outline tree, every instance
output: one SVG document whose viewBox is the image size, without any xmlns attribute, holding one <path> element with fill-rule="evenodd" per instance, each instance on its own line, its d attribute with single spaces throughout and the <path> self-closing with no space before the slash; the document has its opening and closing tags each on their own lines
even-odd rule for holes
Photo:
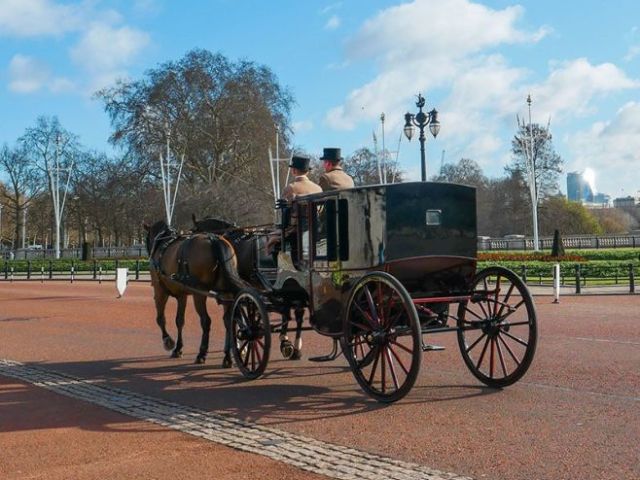
<svg viewBox="0 0 640 480">
<path fill-rule="evenodd" d="M 474 160 L 463 158 L 456 164 L 448 163 L 443 166 L 439 174 L 432 177 L 432 181 L 441 182 L 447 182 L 468 185 L 476 187 L 485 187 L 489 181 L 483 173 L 481 167 Z"/>
<path fill-rule="evenodd" d="M 345 172 L 352 176 L 356 186 L 379 184 L 380 180 L 378 168 L 378 157 L 367 148 L 361 148 L 345 159 L 343 166 Z M 403 182 L 403 176 L 396 161 L 387 160 L 384 165 L 387 175 L 387 180 L 391 183 Z"/>
<path fill-rule="evenodd" d="M 238 179 L 237 186 L 242 190 L 234 192 L 234 196 L 246 196 L 258 205 L 265 203 L 263 199 L 254 196 L 256 188 L 271 191 L 267 147 L 275 142 L 276 128 L 280 131 L 283 150 L 286 149 L 293 96 L 279 84 L 276 77 L 267 67 L 246 61 L 232 62 L 222 55 L 203 50 L 192 50 L 178 61 L 168 62 L 148 71 L 142 79 L 130 82 L 121 82 L 96 94 L 104 103 L 114 129 L 111 141 L 128 149 L 148 172 L 158 175 L 158 157 L 169 154 L 185 160 L 183 174 L 190 187 L 214 196 L 213 203 L 228 203 L 229 188 L 217 185 L 233 177 L 246 180 L 247 186 Z M 266 204 L 269 210 L 275 201 L 272 196 Z"/>
<path fill-rule="evenodd" d="M 531 124 L 531 132 L 528 125 L 518 121 L 518 131 L 512 141 L 513 162 L 505 168 L 508 174 L 518 171 L 524 179 L 528 179 L 528 159 L 531 154 L 531 145 L 533 145 L 533 163 L 535 174 L 535 185 L 536 197 L 539 203 L 549 196 L 558 193 L 558 178 L 562 170 L 563 159 L 555 152 L 552 141 L 552 135 L 549 130 L 549 126 L 545 127 L 538 124 Z M 533 137 L 533 143 L 530 142 Z"/>
<path fill-rule="evenodd" d="M 637 221 L 625 210 L 617 208 L 604 208 L 600 209 L 589 210 L 597 220 L 602 228 L 604 233 L 613 234 L 626 233 L 637 225 Z"/>
<path fill-rule="evenodd" d="M 482 217 L 485 223 L 479 225 L 479 232 L 492 236 L 503 236 L 509 234 L 531 234 L 532 228 L 530 203 L 526 183 L 520 172 L 516 171 L 502 178 L 489 180 L 485 200 L 487 207 L 486 217 Z"/>
<path fill-rule="evenodd" d="M 1 193 L 6 202 L 13 216 L 15 229 L 14 236 L 16 240 L 16 245 L 25 244 L 19 241 L 22 239 L 22 231 L 24 212 L 27 207 L 44 189 L 44 180 L 40 172 L 33 163 L 29 157 L 26 150 L 20 147 L 10 148 L 5 144 L 0 151 L 0 168 L 6 172 L 8 181 Z"/>
<path fill-rule="evenodd" d="M 555 229 L 560 229 L 566 234 L 599 234 L 603 233 L 602 228 L 592 213 L 579 202 L 568 201 L 564 196 L 554 196 L 544 200 L 540 207 L 540 229 L 542 235 L 552 235 Z"/>
<path fill-rule="evenodd" d="M 78 143 L 77 136 L 69 132 L 62 127 L 58 119 L 54 117 L 39 117 L 36 122 L 36 126 L 27 129 L 25 133 L 19 140 L 22 147 L 29 156 L 35 167 L 40 170 L 47 180 L 47 186 L 52 203 L 56 230 L 54 240 L 54 245 L 56 258 L 60 258 L 61 228 L 62 219 L 67 198 L 67 193 L 75 158 L 78 152 Z"/>
</svg>

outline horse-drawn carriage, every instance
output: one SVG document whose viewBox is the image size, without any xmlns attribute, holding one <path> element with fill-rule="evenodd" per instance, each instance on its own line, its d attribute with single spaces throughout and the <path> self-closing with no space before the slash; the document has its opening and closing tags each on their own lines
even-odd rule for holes
<svg viewBox="0 0 640 480">
<path fill-rule="evenodd" d="M 212 296 L 225 306 L 226 336 L 224 366 L 231 366 L 229 350 L 242 374 L 251 380 L 263 374 L 270 358 L 272 333 L 280 335 L 280 350 L 286 358 L 296 358 L 301 348 L 301 330 L 314 330 L 335 340 L 333 353 L 315 360 L 332 360 L 343 352 L 358 383 L 367 394 L 384 403 L 399 400 L 411 390 L 420 369 L 422 352 L 438 348 L 424 342 L 423 337 L 442 332 L 456 332 L 463 360 L 474 376 L 490 387 L 505 387 L 519 380 L 529 368 L 536 350 L 537 330 L 535 307 L 526 285 L 510 269 L 492 267 L 476 272 L 477 243 L 475 189 L 463 185 L 419 182 L 355 188 L 303 196 L 290 204 L 279 203 L 281 248 L 276 262 L 263 249 L 267 233 L 261 234 L 250 228 L 237 228 L 217 220 L 193 236 L 179 237 L 161 221 L 149 229 L 147 241 L 159 324 L 165 348 L 174 350 L 172 356 L 181 356 L 186 292 L 191 293 L 204 330 L 197 362 L 204 363 L 208 349 L 210 320 L 205 307 L 206 297 Z M 164 306 L 170 294 L 178 299 L 176 344 L 165 330 Z M 287 338 L 290 312 L 294 311 L 297 325 L 295 344 Z M 309 326 L 303 326 L 303 315 L 308 308 Z"/>
<path fill-rule="evenodd" d="M 261 242 L 253 242 L 251 260 L 254 288 L 241 289 L 233 299 L 228 324 L 231 350 L 236 364 L 246 378 L 257 378 L 266 370 L 271 350 L 271 334 L 280 334 L 282 351 L 287 357 L 301 347 L 298 343 L 294 346 L 287 340 L 287 312 L 294 310 L 300 324 L 303 309 L 308 308 L 309 326 L 304 328 L 336 339 L 363 391 L 381 402 L 391 402 L 401 399 L 411 390 L 420 369 L 422 352 L 434 348 L 423 341 L 423 337 L 442 332 L 456 332 L 462 357 L 473 375 L 488 386 L 503 387 L 514 383 L 525 374 L 533 359 L 537 337 L 536 314 L 532 298 L 525 284 L 509 269 L 493 267 L 476 272 L 477 243 L 475 189 L 453 184 L 417 182 L 372 186 L 308 195 L 279 208 L 282 245 L 276 265 L 265 254 Z M 274 312 L 284 314 L 284 321 L 276 316 Z"/>
</svg>

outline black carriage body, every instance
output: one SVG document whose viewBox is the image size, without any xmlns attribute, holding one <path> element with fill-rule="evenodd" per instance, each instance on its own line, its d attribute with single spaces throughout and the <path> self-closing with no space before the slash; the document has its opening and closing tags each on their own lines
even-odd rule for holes
<svg viewBox="0 0 640 480">
<path fill-rule="evenodd" d="M 475 189 L 467 186 L 442 183 L 416 182 L 364 187 L 312 195 L 298 200 L 293 208 L 298 210 L 298 241 L 300 256 L 297 269 L 280 268 L 276 288 L 297 283 L 308 292 L 312 326 L 322 334 L 336 336 L 341 335 L 343 310 L 352 285 L 366 272 L 380 270 L 390 273 L 400 281 L 413 298 L 445 298 L 468 294 L 476 268 L 477 243 Z"/>
</svg>

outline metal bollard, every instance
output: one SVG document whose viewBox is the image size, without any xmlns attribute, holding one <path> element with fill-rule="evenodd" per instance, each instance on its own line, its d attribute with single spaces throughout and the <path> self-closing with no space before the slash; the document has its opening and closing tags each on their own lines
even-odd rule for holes
<svg viewBox="0 0 640 480">
<path fill-rule="evenodd" d="M 100 264 L 98 278 L 99 284 L 103 283 L 102 282 L 102 267 Z"/>
<path fill-rule="evenodd" d="M 31 260 L 28 260 L 27 263 L 27 280 L 30 280 L 31 278 L 32 265 Z"/>
<path fill-rule="evenodd" d="M 524 283 L 526 284 L 527 282 L 527 270 L 526 265 L 522 265 L 521 272 L 521 277 Z"/>
<path fill-rule="evenodd" d="M 556 263 L 553 268 L 554 288 L 554 302 L 552 303 L 559 303 L 560 291 L 560 264 Z"/>
<path fill-rule="evenodd" d="M 575 266 L 575 270 L 576 294 L 580 294 L 581 292 L 581 273 L 580 264 L 576 264 Z"/>
<path fill-rule="evenodd" d="M 70 280 L 72 284 L 74 281 L 74 265 L 72 264 L 71 268 L 71 272 L 69 273 L 71 273 Z"/>
<path fill-rule="evenodd" d="M 52 279 L 53 277 L 53 263 L 50 259 L 49 261 L 49 279 Z"/>
<path fill-rule="evenodd" d="M 41 283 L 44 283 L 44 266 L 41 266 Z"/>
<path fill-rule="evenodd" d="M 635 293 L 635 283 L 634 272 L 634 268 L 633 264 L 629 264 L 629 283 L 630 293 Z"/>
<path fill-rule="evenodd" d="M 140 272 L 140 261 L 138 260 L 136 260 L 135 269 L 135 279 L 138 280 L 139 280 Z"/>
</svg>

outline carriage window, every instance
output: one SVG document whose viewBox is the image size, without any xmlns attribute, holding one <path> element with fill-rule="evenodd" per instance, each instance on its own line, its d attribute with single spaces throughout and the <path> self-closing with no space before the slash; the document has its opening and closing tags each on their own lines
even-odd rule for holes
<svg viewBox="0 0 640 480">
<path fill-rule="evenodd" d="M 441 225 L 441 210 L 427 210 L 426 213 L 426 225 L 428 226 L 432 226 Z"/>
<path fill-rule="evenodd" d="M 312 208 L 313 216 L 313 237 L 314 259 L 332 261 L 336 259 L 336 209 L 334 200 L 326 200 L 328 201 L 314 203 Z"/>
</svg>

